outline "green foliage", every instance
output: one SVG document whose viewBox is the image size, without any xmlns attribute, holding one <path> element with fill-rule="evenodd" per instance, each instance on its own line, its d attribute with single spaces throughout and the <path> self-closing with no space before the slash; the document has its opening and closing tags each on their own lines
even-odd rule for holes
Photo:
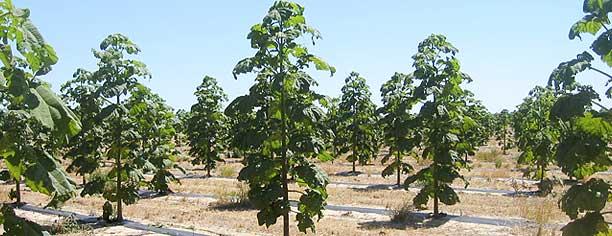
<svg viewBox="0 0 612 236">
<path fill-rule="evenodd" d="M 190 112 L 182 109 L 178 109 L 175 114 L 174 124 L 174 128 L 176 132 L 174 140 L 175 140 L 177 146 L 182 146 L 186 145 L 188 141 L 187 134 L 187 122 L 190 116 Z"/>
<path fill-rule="evenodd" d="M 513 134 L 511 124 L 512 126 L 512 119 L 513 113 L 509 112 L 507 109 L 503 109 L 502 111 L 494 115 L 494 134 L 499 146 L 501 146 L 503 153 L 506 154 L 508 149 L 514 147 L 514 143 L 512 138 Z"/>
<path fill-rule="evenodd" d="M 380 89 L 383 99 L 383 106 L 376 111 L 383 116 L 379 121 L 383 127 L 384 144 L 389 147 L 389 152 L 381 161 L 384 165 L 395 154 L 395 161 L 391 162 L 382 172 L 383 177 L 391 175 L 395 172 L 397 173 L 397 185 L 400 186 L 401 173 L 407 174 L 414 169 L 409 163 L 402 161 L 403 155 L 412 154 L 412 151 L 417 144 L 413 134 L 416 127 L 414 127 L 414 115 L 411 114 L 411 110 L 416 102 L 412 95 L 414 88 L 412 76 L 399 73 L 395 73 L 390 80 L 384 83 Z"/>
<path fill-rule="evenodd" d="M 0 224 L 2 224 L 4 229 L 4 235 L 8 236 L 19 235 L 37 236 L 50 235 L 49 233 L 45 231 L 42 227 L 34 222 L 28 220 L 20 217 L 16 216 L 13 208 L 6 204 L 2 204 L 0 211 Z"/>
<path fill-rule="evenodd" d="M 421 158 L 433 160 L 431 165 L 406 178 L 404 183 L 405 189 L 417 181 L 425 185 L 413 200 L 414 205 L 422 208 L 432 197 L 434 201 L 434 216 L 439 216 L 438 201 L 448 205 L 456 204 L 460 199 L 450 185 L 456 178 L 464 178 L 459 174 L 460 169 L 467 166 L 467 160 L 462 157 L 472 152 L 477 143 L 471 143 L 474 137 L 470 138 L 464 131 L 474 129 L 477 125 L 476 120 L 469 116 L 467 103 L 470 93 L 461 87 L 462 83 L 472 81 L 467 74 L 461 72 L 459 62 L 454 55 L 459 51 L 441 35 L 432 35 L 419 44 L 417 53 L 413 56 L 415 69 L 413 73 L 414 79 L 420 82 L 413 92 L 413 97 L 423 103 L 415 121 L 420 130 L 416 134 L 416 138 L 422 151 Z"/>
<path fill-rule="evenodd" d="M 52 197 L 49 206 L 56 206 L 60 203 L 65 201 L 75 194 L 74 184 L 63 170 L 53 154 L 59 145 L 66 142 L 67 138 L 76 135 L 81 129 L 81 124 L 76 116 L 64 103 L 61 99 L 54 94 L 46 83 L 39 78 L 49 72 L 58 59 L 52 46 L 46 43 L 38 30 L 29 19 L 30 10 L 15 7 L 11 1 L 2 1 L 0 5 L 0 63 L 0 102 L 3 112 L 2 129 L 0 133 L 0 155 L 12 178 L 18 183 L 23 176 L 27 186 L 33 191 L 42 193 Z M 15 194 L 20 203 L 20 193 L 17 185 Z"/>
<path fill-rule="evenodd" d="M 331 156 L 320 156 L 320 161 L 327 161 L 337 159 L 340 153 L 340 150 L 343 144 L 342 138 L 339 136 L 341 132 L 341 126 L 340 128 L 341 120 L 340 111 L 339 109 L 340 99 L 335 97 L 326 102 L 323 104 L 327 110 L 325 118 L 323 123 L 327 126 L 326 127 L 330 132 L 326 138 L 326 142 L 328 145 L 328 150 L 331 149 Z"/>
<path fill-rule="evenodd" d="M 374 104 L 371 100 L 371 94 L 364 78 L 359 76 L 358 72 L 352 72 L 345 80 L 345 84 L 342 88 L 342 97 L 339 106 L 339 117 L 338 142 L 343 144 L 340 149 L 341 154 L 350 152 L 347 158 L 348 161 L 353 162 L 353 172 L 355 172 L 355 161 L 363 165 L 375 158 L 378 152 L 379 148 L 377 141 L 377 126 L 378 118 L 375 113 L 376 108 Z"/>
<path fill-rule="evenodd" d="M 76 74 L 77 80 L 86 83 L 95 89 L 92 95 L 103 100 L 100 111 L 94 115 L 96 122 L 105 123 L 107 137 L 103 139 L 107 158 L 115 162 L 106 177 L 86 184 L 81 195 L 96 194 L 102 194 L 105 199 L 112 202 L 117 202 L 117 220 L 123 220 L 122 211 L 122 203 L 133 204 L 138 198 L 137 189 L 144 184 L 143 171 L 153 171 L 163 162 L 167 147 L 160 147 L 154 146 L 159 139 L 150 139 L 151 135 L 160 135 L 158 127 L 152 130 L 146 129 L 154 125 L 150 119 L 159 120 L 166 120 L 164 124 L 156 124 L 161 126 L 170 124 L 170 130 L 172 117 L 164 117 L 164 114 L 173 114 L 169 110 L 158 105 L 163 102 L 138 83 L 138 79 L 151 77 L 144 63 L 127 57 L 139 53 L 140 49 L 126 37 L 120 34 L 113 34 L 105 38 L 100 45 L 100 51 L 93 50 L 94 57 L 99 60 L 97 70 L 93 73 L 79 68 Z M 148 158 L 151 151 L 163 158 L 157 157 Z M 159 162 L 157 166 L 152 163 L 154 158 L 158 158 Z M 162 131 L 174 134 L 169 131 Z"/>
<path fill-rule="evenodd" d="M 604 219 L 602 211 L 609 200 L 610 184 L 604 180 L 592 178 L 585 182 L 592 174 L 598 171 L 608 169 L 611 164 L 610 156 L 610 146 L 612 134 L 611 114 L 609 109 L 598 103 L 600 99 L 598 94 L 590 86 L 580 85 L 576 80 L 576 76 L 587 69 L 603 75 L 608 87 L 605 93 L 607 98 L 612 98 L 612 87 L 608 86 L 612 80 L 612 76 L 600 69 L 596 68 L 591 64 L 594 58 L 589 52 L 583 52 L 574 59 L 562 63 L 552 72 L 548 84 L 553 85 L 560 97 L 552 108 L 551 115 L 561 126 L 561 132 L 556 154 L 556 159 L 563 172 L 568 175 L 583 180 L 578 184 L 573 186 L 564 194 L 559 203 L 560 207 L 573 221 L 567 224 L 562 230 L 564 236 L 583 235 L 602 235 L 610 233 L 608 224 Z M 581 38 L 585 32 L 597 37 L 591 45 L 591 49 L 604 62 L 610 67 L 612 66 L 612 49 L 610 23 L 608 14 L 612 9 L 612 2 L 608 0 L 584 0 L 583 9 L 585 16 L 570 28 L 569 39 Z M 600 111 L 594 110 L 593 105 L 598 106 Z"/>
<path fill-rule="evenodd" d="M 67 168 L 67 171 L 76 173 L 84 177 L 87 174 L 94 172 L 99 166 L 99 159 L 103 158 L 103 151 L 106 147 L 102 145 L 108 142 L 104 140 L 107 135 L 105 132 L 108 128 L 105 123 L 100 122 L 95 116 L 100 113 L 102 108 L 103 100 L 94 93 L 99 89 L 99 85 L 90 83 L 88 80 L 89 73 L 83 70 L 78 70 L 74 75 L 74 79 L 65 83 L 61 89 L 64 99 L 74 106 L 71 107 L 80 118 L 82 125 L 82 129 L 80 133 L 70 139 L 65 157 L 73 160 Z"/>
<path fill-rule="evenodd" d="M 127 101 L 126 105 L 129 109 L 130 124 L 134 126 L 134 130 L 139 134 L 140 142 L 136 150 L 142 158 L 139 162 L 144 160 L 145 163 L 137 163 L 137 166 L 142 166 L 145 173 L 153 173 L 153 178 L 148 184 L 150 189 L 163 193 L 170 192 L 169 185 L 170 182 L 178 182 L 178 179 L 169 170 L 176 169 L 185 172 L 179 165 L 175 163 L 175 148 L 172 141 L 176 133 L 174 126 L 175 117 L 172 108 L 165 104 L 165 101 L 158 95 L 154 93 L 148 88 L 142 85 L 137 85 L 131 93 L 131 97 Z"/>
<path fill-rule="evenodd" d="M 198 102 L 191 107 L 190 115 L 186 124 L 190 147 L 190 154 L 194 157 L 192 164 L 197 165 L 202 164 L 207 171 L 207 175 L 210 177 L 210 171 L 216 168 L 216 163 L 221 160 L 221 153 L 227 148 L 227 120 L 221 109 L 222 103 L 227 100 L 227 96 L 219 86 L 213 77 L 205 76 L 200 86 L 198 86 L 195 93 Z"/>
<path fill-rule="evenodd" d="M 559 129 L 550 118 L 550 113 L 556 98 L 552 90 L 544 87 L 536 86 L 517 108 L 514 114 L 513 128 L 516 142 L 518 149 L 522 152 L 519 158 L 518 162 L 522 164 L 529 164 L 530 170 L 524 174 L 528 175 L 532 173 L 532 177 L 537 177 L 541 180 L 544 179 L 547 166 L 553 162 L 557 144 L 559 137 Z M 533 166 L 537 168 L 531 168 Z"/>
<path fill-rule="evenodd" d="M 320 70 L 327 70 L 333 74 L 335 69 L 317 57 L 309 53 L 306 47 L 298 43 L 300 37 L 307 33 L 313 40 L 320 38 L 319 32 L 305 23 L 304 8 L 298 4 L 284 1 L 276 1 L 261 22 L 253 26 L 248 36 L 251 42 L 251 47 L 257 51 L 254 56 L 241 60 L 234 69 L 234 75 L 252 72 L 256 74 L 255 83 L 250 89 L 249 94 L 238 97 L 227 107 L 226 114 L 234 119 L 232 145 L 241 149 L 245 155 L 245 166 L 239 173 L 239 180 L 249 182 L 249 197 L 254 207 L 258 209 L 258 224 L 268 226 L 275 224 L 278 217 L 283 216 L 284 235 L 289 234 L 289 190 L 288 183 L 290 175 L 305 189 L 299 200 L 297 217 L 299 231 L 304 232 L 309 229 L 315 231 L 314 216 L 321 217 L 327 196 L 326 187 L 329 181 L 323 172 L 309 163 L 308 158 L 316 157 L 325 152 L 324 136 L 328 135 L 322 122 L 325 114 L 318 104 L 326 99 L 310 89 L 318 83 L 303 71 L 311 65 Z"/>
</svg>

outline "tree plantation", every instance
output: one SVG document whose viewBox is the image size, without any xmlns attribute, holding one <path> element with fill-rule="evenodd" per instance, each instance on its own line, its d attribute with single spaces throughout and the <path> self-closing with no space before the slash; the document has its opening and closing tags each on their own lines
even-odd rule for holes
<svg viewBox="0 0 612 236">
<path fill-rule="evenodd" d="M 210 65 L 197 66 L 200 78 L 185 78 L 198 84 L 185 93 L 194 101 L 177 109 L 149 83 L 162 78 L 153 73 L 164 68 L 148 67 L 144 59 L 157 49 L 137 46 L 150 44 L 145 40 L 131 40 L 131 31 L 110 34 L 90 51 L 79 52 L 94 61 L 70 70 L 74 74 L 56 89 L 52 87 L 56 69 L 64 58 L 43 38 L 62 34 L 40 30 L 30 18 L 37 14 L 9 0 L 1 0 L 0 7 L 0 221 L 3 235 L 422 235 L 612 235 L 612 167 L 612 86 L 612 32 L 608 14 L 612 9 L 612 0 L 583 0 L 583 17 L 567 27 L 570 39 L 586 42 L 591 46 L 556 60 L 547 78 L 540 78 L 517 105 L 490 112 L 481 99 L 476 84 L 479 71 L 467 66 L 474 56 L 467 50 L 474 47 L 454 42 L 455 33 L 429 33 L 416 43 L 404 40 L 413 50 L 399 52 L 402 67 L 382 78 L 356 72 L 332 50 L 322 34 L 333 38 L 355 28 L 319 33 L 323 19 L 308 15 L 303 4 L 282 0 L 274 1 L 253 25 L 242 25 L 243 36 L 240 48 L 224 48 L 228 54 L 192 56 L 197 60 L 201 57 L 233 58 L 233 71 L 212 77 Z M 341 87 L 334 93 L 323 94 L 327 80 L 337 80 Z M 155 40 L 184 39 L 178 35 L 158 33 Z M 182 77 L 184 68 L 172 68 L 172 73 Z M 382 42 L 371 42 L 367 47 L 382 47 Z M 585 80 L 584 75 L 595 75 L 599 80 Z M 181 58 L 186 67 L 194 64 L 186 58 Z M 380 86 L 372 87 L 372 80 L 381 80 Z M 235 59 L 232 50 L 239 51 L 240 59 Z M 369 25 L 368 30 L 381 30 Z M 229 36 L 212 34 L 206 37 Z"/>
</svg>

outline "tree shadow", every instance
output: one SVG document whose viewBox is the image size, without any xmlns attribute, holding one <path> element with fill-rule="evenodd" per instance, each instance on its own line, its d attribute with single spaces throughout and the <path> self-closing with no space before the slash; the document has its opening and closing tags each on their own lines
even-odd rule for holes
<svg viewBox="0 0 612 236">
<path fill-rule="evenodd" d="M 380 221 L 371 221 L 359 223 L 358 222 L 359 228 L 369 230 L 391 229 L 404 230 L 409 228 L 413 229 L 426 228 L 434 228 L 443 225 L 449 221 L 453 216 L 446 216 L 439 218 L 431 218 L 429 214 L 423 213 L 410 213 L 400 220 Z"/>
<path fill-rule="evenodd" d="M 365 173 L 362 172 L 360 171 L 354 171 L 356 172 L 350 171 L 341 171 L 343 172 L 339 172 L 332 174 L 335 176 L 358 176 Z"/>
<path fill-rule="evenodd" d="M 357 187 L 357 186 L 349 188 L 352 189 L 353 191 L 360 192 L 370 192 L 382 190 L 402 190 L 403 188 L 403 186 L 398 186 L 395 184 L 375 184 L 371 185 L 364 185 L 364 187 Z"/>
<path fill-rule="evenodd" d="M 231 211 L 229 212 L 238 211 L 245 211 L 256 210 L 250 202 L 221 202 L 217 201 L 209 204 L 209 208 L 213 210 L 224 211 Z"/>
</svg>

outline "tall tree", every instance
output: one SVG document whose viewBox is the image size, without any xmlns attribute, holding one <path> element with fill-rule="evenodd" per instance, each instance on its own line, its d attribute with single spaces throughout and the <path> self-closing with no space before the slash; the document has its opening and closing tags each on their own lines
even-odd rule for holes
<svg viewBox="0 0 612 236">
<path fill-rule="evenodd" d="M 148 183 L 149 188 L 160 193 L 165 194 L 171 191 L 169 187 L 170 182 L 180 182 L 170 170 L 175 169 L 185 172 L 176 162 L 176 153 L 175 146 L 172 141 L 176 133 L 174 126 L 174 122 L 175 118 L 173 109 L 164 102 L 166 101 L 145 86 L 140 84 L 135 87 L 126 103 L 126 107 L 129 111 L 130 124 L 132 124 L 139 137 L 139 144 L 135 150 L 147 163 L 142 165 L 144 173 L 153 173 L 153 178 Z"/>
<path fill-rule="evenodd" d="M 103 158 L 104 149 L 108 147 L 102 145 L 108 142 L 104 140 L 108 135 L 104 132 L 107 130 L 106 123 L 99 122 L 95 115 L 101 112 L 103 100 L 95 94 L 98 89 L 98 86 L 89 82 L 82 77 L 79 77 L 65 83 L 61 88 L 64 100 L 71 104 L 74 111 L 80 117 L 82 125 L 82 129 L 80 133 L 72 138 L 67 146 L 68 150 L 64 156 L 72 160 L 70 164 L 67 168 L 67 171 L 74 172 L 82 177 L 83 186 L 86 182 L 86 175 L 94 172 L 99 166 L 99 160 Z"/>
<path fill-rule="evenodd" d="M 66 200 L 75 195 L 75 186 L 54 156 L 55 150 L 59 144 L 65 143 L 68 138 L 77 134 L 81 129 L 81 124 L 77 117 L 41 78 L 49 72 L 58 59 L 53 47 L 45 42 L 39 31 L 29 19 L 30 13 L 28 9 L 16 8 L 10 0 L 0 3 L 0 60 L 2 64 L 0 70 L 0 105 L 4 111 L 6 119 L 3 123 L 0 138 L 0 155 L 9 172 L 1 175 L 13 179 L 17 185 L 13 194 L 19 204 L 21 202 L 20 181 L 25 179 L 25 184 L 33 191 L 42 193 L 53 197 L 49 205 L 55 205 Z"/>
<path fill-rule="evenodd" d="M 81 128 L 79 120 L 60 98 L 55 95 L 41 77 L 49 72 L 58 59 L 53 47 L 45 42 L 41 34 L 29 18 L 30 10 L 15 7 L 10 0 L 0 2 L 0 68 L 0 112 L 2 121 L 0 123 L 0 156 L 7 170 L 0 173 L 4 180 L 14 179 L 16 190 L 11 192 L 19 205 L 21 201 L 20 184 L 22 177 L 29 189 L 53 197 L 47 206 L 55 206 L 75 195 L 74 184 L 53 155 L 58 145 L 65 143 L 68 138 L 77 134 Z M 0 219 L 6 235 L 44 235 L 43 228 L 35 223 L 16 216 L 11 206 L 3 203 L 0 212 Z"/>
<path fill-rule="evenodd" d="M 326 117 L 324 122 L 329 130 L 330 131 L 326 141 L 328 144 L 328 149 L 331 149 L 332 161 L 338 157 L 342 144 L 341 138 L 339 136 L 340 132 L 340 128 L 341 118 L 339 113 L 339 109 L 340 99 L 335 97 L 329 100 L 326 107 L 327 112 L 325 117 Z"/>
<path fill-rule="evenodd" d="M 222 161 L 221 154 L 227 147 L 227 120 L 221 109 L 222 103 L 228 99 L 221 87 L 217 85 L 216 79 L 208 76 L 205 76 L 194 94 L 197 98 L 197 103 L 191 106 L 190 116 L 186 124 L 189 138 L 190 150 L 190 154 L 195 157 L 192 161 L 193 165 L 203 164 L 207 172 L 207 176 L 211 177 L 211 170 L 215 169 L 217 161 Z"/>
<path fill-rule="evenodd" d="M 529 168 L 526 174 L 534 173 L 533 177 L 540 179 L 540 184 L 544 184 L 543 182 L 547 166 L 553 162 L 559 133 L 557 126 L 550 119 L 550 112 L 556 100 L 554 93 L 550 88 L 536 86 L 518 107 L 514 117 L 513 128 L 518 149 L 522 152 L 517 161 L 522 164 L 529 164 Z M 536 167 L 534 170 L 532 166 Z"/>
<path fill-rule="evenodd" d="M 308 229 L 315 230 L 314 217 L 321 218 L 327 196 L 326 187 L 329 181 L 325 173 L 309 162 L 308 158 L 316 157 L 325 151 L 323 122 L 324 112 L 316 103 L 326 100 L 323 96 L 316 94 L 311 88 L 316 85 L 316 81 L 303 71 L 309 66 L 314 65 L 316 69 L 329 71 L 333 74 L 335 69 L 308 51 L 298 40 L 304 34 L 310 35 L 313 40 L 320 38 L 319 32 L 307 25 L 303 13 L 305 8 L 295 3 L 277 0 L 271 7 L 262 22 L 253 26 L 248 36 L 252 48 L 258 50 L 254 56 L 241 60 L 234 69 L 234 75 L 253 72 L 257 75 L 248 95 L 238 97 L 228 107 L 226 112 L 234 115 L 239 114 L 247 121 L 238 125 L 252 123 L 254 127 L 237 127 L 245 130 L 234 136 L 241 135 L 239 143 L 246 152 L 245 166 L 239 173 L 239 180 L 249 182 L 249 199 L 258 210 L 258 224 L 269 226 L 276 223 L 277 218 L 283 216 L 283 235 L 289 235 L 289 216 L 290 210 L 289 191 L 289 181 L 292 177 L 304 190 L 298 192 L 300 196 L 297 211 L 298 230 L 304 232 Z"/>
<path fill-rule="evenodd" d="M 465 154 L 471 152 L 470 147 L 475 146 L 468 143 L 462 133 L 462 129 L 468 129 L 477 125 L 474 119 L 467 115 L 466 110 L 467 91 L 461 87 L 466 82 L 470 82 L 471 78 L 466 74 L 460 71 L 459 61 L 455 56 L 458 50 L 441 35 L 432 35 L 419 44 L 418 51 L 413 57 L 414 61 L 413 65 L 415 69 L 412 76 L 421 83 L 415 88 L 413 96 L 423 102 L 422 106 L 416 118 L 417 125 L 421 131 L 417 133 L 422 158 L 432 160 L 431 165 L 422 169 L 415 174 L 407 178 L 404 183 L 405 189 L 418 180 L 425 185 L 413 200 L 414 205 L 421 207 L 427 204 L 431 197 L 434 201 L 433 217 L 443 216 L 438 210 L 438 201 L 451 206 L 459 201 L 459 197 L 449 185 L 457 178 L 465 180 L 459 171 L 466 166 Z"/>
<path fill-rule="evenodd" d="M 133 150 L 139 147 L 140 136 L 137 132 L 136 128 L 130 117 L 130 110 L 126 105 L 127 99 L 136 89 L 139 84 L 138 80 L 142 78 L 149 78 L 150 74 L 144 63 L 127 57 L 139 53 L 140 49 L 126 37 L 120 34 L 113 34 L 105 38 L 100 45 L 100 51 L 93 50 L 94 57 L 99 60 L 97 64 L 98 68 L 95 72 L 89 72 L 80 68 L 74 76 L 78 79 L 86 80 L 93 84 L 99 85 L 95 95 L 105 100 L 102 110 L 95 116 L 99 121 L 108 123 L 112 138 L 109 138 L 107 157 L 115 162 L 107 176 L 89 181 L 80 195 L 102 194 L 107 201 L 117 203 L 116 221 L 123 221 L 123 203 L 130 204 L 134 203 L 138 197 L 137 191 L 144 179 L 141 170 L 147 162 L 145 158 Z M 111 217 L 106 215 L 107 221 Z"/>
<path fill-rule="evenodd" d="M 341 153 L 350 153 L 346 159 L 352 163 L 352 172 L 356 174 L 356 161 L 363 165 L 375 158 L 378 151 L 378 145 L 376 125 L 378 118 L 375 113 L 376 108 L 371 99 L 371 93 L 365 79 L 356 72 L 352 72 L 345 80 L 345 84 L 342 88 L 342 93 L 341 102 L 339 106 L 340 120 L 340 125 L 339 132 L 340 142 L 344 144 L 341 149 Z"/>
<path fill-rule="evenodd" d="M 377 112 L 383 115 L 379 123 L 383 123 L 384 141 L 385 145 L 389 147 L 389 153 L 381 160 L 384 165 L 394 154 L 396 159 L 382 171 L 382 177 L 390 176 L 396 171 L 397 185 L 401 186 L 401 173 L 407 174 L 414 169 L 409 163 L 402 161 L 403 156 L 411 153 L 413 149 L 416 145 L 413 134 L 416 127 L 413 126 L 415 116 L 410 112 L 417 101 L 412 96 L 414 88 L 412 77 L 413 76 L 399 73 L 395 73 L 390 80 L 384 83 L 380 90 L 382 95 L 383 105 Z"/>
<path fill-rule="evenodd" d="M 513 147 L 511 127 L 512 121 L 512 114 L 506 109 L 504 109 L 500 112 L 495 114 L 495 137 L 502 149 L 503 154 L 505 155 L 507 154 L 507 150 Z"/>
<path fill-rule="evenodd" d="M 562 210 L 573 220 L 562 228 L 563 236 L 586 235 L 603 235 L 610 234 L 609 225 L 604 216 L 607 212 L 602 212 L 610 198 L 610 183 L 600 178 L 590 176 L 598 171 L 608 169 L 612 164 L 610 157 L 610 146 L 612 142 L 612 118 L 610 108 L 599 104 L 600 96 L 590 86 L 580 85 L 576 80 L 576 76 L 587 69 L 602 75 L 607 87 L 605 94 L 607 99 L 612 99 L 612 87 L 608 86 L 612 78 L 610 73 L 592 64 L 595 58 L 588 52 L 583 52 L 574 59 L 560 64 L 553 72 L 549 79 L 549 84 L 555 88 L 560 97 L 553 106 L 551 113 L 552 118 L 561 124 L 561 133 L 556 154 L 557 163 L 565 174 L 576 177 L 579 181 L 565 192 L 559 203 Z M 608 67 L 612 67 L 612 44 L 609 15 L 612 10 L 612 2 L 607 0 L 584 0 L 583 11 L 586 15 L 570 28 L 569 39 L 581 38 L 586 33 L 597 36 L 591 45 L 592 50 Z"/>
</svg>

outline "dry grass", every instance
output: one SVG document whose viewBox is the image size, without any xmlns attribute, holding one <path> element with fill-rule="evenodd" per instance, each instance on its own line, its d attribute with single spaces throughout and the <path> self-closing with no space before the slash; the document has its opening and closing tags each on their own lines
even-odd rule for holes
<svg viewBox="0 0 612 236">
<path fill-rule="evenodd" d="M 217 168 L 218 174 L 219 176 L 224 177 L 236 177 L 237 175 L 237 173 L 235 165 L 222 165 Z"/>
<path fill-rule="evenodd" d="M 218 190 L 218 192 L 214 194 L 217 200 L 211 204 L 211 207 L 215 209 L 228 209 L 226 210 L 234 209 L 232 210 L 247 209 L 251 207 L 250 202 L 248 198 L 248 194 L 249 188 L 247 184 L 240 182 L 236 183 L 235 182 L 236 188 L 225 188 Z"/>
</svg>

